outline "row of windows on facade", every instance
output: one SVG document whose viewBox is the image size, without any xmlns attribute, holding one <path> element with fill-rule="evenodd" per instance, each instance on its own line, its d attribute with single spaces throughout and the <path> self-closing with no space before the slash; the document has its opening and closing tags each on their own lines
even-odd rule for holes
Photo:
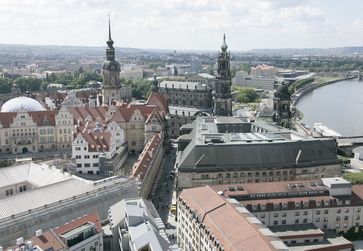
<svg viewBox="0 0 363 251">
<path fill-rule="evenodd" d="M 281 207 L 280 204 L 281 203 L 273 204 L 275 212 L 277 210 L 284 209 L 288 209 L 288 207 L 287 203 L 282 203 Z M 316 207 L 322 207 L 323 204 L 325 207 L 329 207 L 330 205 L 330 200 L 327 200 L 322 203 L 321 201 L 315 201 L 316 203 Z M 343 200 L 336 200 L 337 206 L 343 206 L 343 205 L 347 206 L 351 205 L 351 201 L 349 200 L 341 201 Z M 309 208 L 309 202 L 306 201 L 302 203 L 304 208 Z M 295 208 L 300 208 L 301 206 L 301 202 L 295 202 Z M 266 209 L 266 205 L 261 204 L 260 207 L 261 211 L 265 211 Z M 256 205 L 252 205 L 252 211 L 258 211 L 258 206 Z M 315 194 L 321 193 L 323 191 L 307 191 L 310 192 L 315 192 Z M 271 194 L 271 197 L 273 197 L 278 196 L 276 192 L 274 196 L 274 194 Z M 250 195 L 251 198 L 256 198 L 256 196 Z M 318 209 L 316 214 L 320 214 L 320 212 Z M 360 212 L 360 209 L 359 207 L 358 209 L 359 211 L 356 212 Z M 324 211 L 327 212 L 328 212 L 328 210 Z M 339 208 L 339 212 L 340 214 L 340 210 Z M 345 209 L 348 210 L 349 213 L 349 209 Z"/>
<path fill-rule="evenodd" d="M 349 213 L 350 211 L 350 209 L 348 208 L 344 208 L 344 210 L 340 209 L 330 211 L 330 212 L 335 211 L 336 214 L 339 214 L 343 212 L 345 213 Z M 274 213 L 273 216 L 274 218 L 281 217 L 287 217 L 287 212 L 283 212 L 281 213 Z M 298 216 L 302 215 L 307 216 L 309 213 L 309 211 L 305 211 L 301 212 L 297 211 L 295 212 L 295 216 Z M 320 215 L 322 212 L 322 210 L 316 210 L 315 213 L 315 215 Z M 323 211 L 323 214 L 327 215 L 328 213 L 329 215 L 329 211 L 328 209 Z M 261 219 L 266 217 L 266 214 L 260 214 Z M 361 209 L 359 208 L 358 207 L 356 211 L 357 213 L 361 212 Z M 344 216 L 344 220 L 348 220 L 348 215 Z M 337 216 L 337 220 L 340 220 L 340 216 Z M 360 219 L 360 217 L 361 216 L 357 215 L 357 219 Z"/>
<path fill-rule="evenodd" d="M 93 160 L 94 159 L 97 159 L 99 157 L 98 153 L 97 155 L 92 155 Z M 83 155 L 84 159 L 90 159 L 90 155 L 84 155 L 84 157 Z M 81 159 L 82 157 L 82 155 L 76 155 L 75 158 L 77 159 Z M 78 148 L 80 151 L 80 147 L 75 147 Z M 85 149 L 86 151 L 86 146 Z"/>
<path fill-rule="evenodd" d="M 87 163 L 81 164 L 83 163 L 80 163 L 76 164 L 77 169 L 78 168 L 82 168 L 83 167 L 87 168 L 91 167 L 91 163 Z M 99 167 L 99 163 L 92 163 L 92 167 Z"/>
<path fill-rule="evenodd" d="M 13 132 L 12 136 L 27 136 L 36 135 L 36 133 L 34 129 L 31 131 L 30 128 L 28 133 L 27 129 L 18 129 L 17 128 L 16 133 L 14 129 Z M 50 134 L 54 134 L 54 130 L 51 128 L 47 128 L 49 129 L 40 129 L 39 132 L 40 135 Z M 62 133 L 66 134 L 67 133 L 67 129 L 59 129 L 59 133 L 62 134 Z M 69 134 L 73 132 L 72 131 L 69 127 L 68 132 Z M 6 133 L 4 134 L 7 138 L 8 135 L 8 132 L 4 132 Z"/>
<path fill-rule="evenodd" d="M 275 226 L 281 225 L 285 225 L 287 224 L 286 222 L 288 221 L 284 220 L 278 221 L 280 220 L 274 220 L 272 224 Z M 315 219 L 315 223 L 324 222 L 328 222 L 329 220 L 328 216 L 323 218 L 317 218 Z M 296 219 L 294 220 L 294 224 L 307 223 L 308 223 L 308 219 L 306 218 L 305 218 L 301 220 L 300 219 Z M 338 228 L 340 227 L 340 216 L 338 220 L 337 218 L 336 221 L 339 221 L 339 223 L 336 223 L 335 227 Z M 348 223 L 344 222 L 346 223 L 343 223 L 344 228 L 346 228 L 348 227 Z M 349 217 L 347 216 L 343 219 L 346 221 L 350 220 L 349 219 Z M 358 216 L 357 215 L 356 220 L 360 220 L 360 217 Z M 264 224 L 266 223 L 264 221 L 260 221 Z M 355 224 L 359 226 L 359 222 Z M 327 226 L 323 227 L 326 228 L 327 228 Z"/>
<path fill-rule="evenodd" d="M 206 106 L 209 104 L 206 104 L 206 103 L 202 101 L 196 102 L 183 100 L 179 103 L 179 100 L 174 100 L 174 101 L 170 99 L 168 100 L 169 104 L 177 105 L 188 106 L 188 107 L 193 106 L 191 107 L 196 106 Z"/>
<path fill-rule="evenodd" d="M 71 125 L 72 124 L 71 120 L 60 120 L 62 121 L 57 121 L 57 125 Z"/>
<path fill-rule="evenodd" d="M 245 176 L 250 177 L 256 176 L 254 177 L 264 176 L 268 176 L 266 175 L 272 176 L 277 175 L 275 176 L 281 175 L 281 171 L 271 171 L 267 172 L 261 172 L 263 173 L 258 172 L 252 173 L 254 172 L 249 172 L 248 171 L 247 176 L 245 172 L 237 173 L 224 173 L 224 177 L 226 178 L 230 178 L 247 177 Z M 294 170 L 290 170 L 289 173 L 287 170 L 283 170 L 285 171 L 282 171 L 282 175 L 288 175 L 288 172 L 291 176 L 292 175 L 294 174 Z M 201 178 L 204 179 L 208 179 L 210 178 L 209 174 L 201 174 Z M 223 177 L 223 173 L 218 173 L 218 177 Z"/>
<path fill-rule="evenodd" d="M 166 84 L 163 86 L 167 89 L 166 90 L 170 89 L 170 87 Z M 189 85 L 186 85 L 186 90 L 190 90 L 189 89 Z M 179 85 L 179 89 L 181 89 L 185 90 L 185 89 L 180 86 L 182 85 Z M 173 83 L 171 88 L 173 89 L 175 89 L 175 87 Z M 198 86 L 196 85 L 195 85 L 194 88 L 196 91 Z M 205 89 L 206 91 L 208 87 L 206 85 Z"/>
<path fill-rule="evenodd" d="M 205 250 L 211 250 L 212 248 L 210 244 L 208 244 L 208 238 L 203 235 L 199 235 L 196 227 L 195 220 L 190 213 L 188 215 L 190 219 L 187 219 L 187 217 L 185 217 L 185 208 L 181 206 L 179 211 L 178 209 L 179 215 L 178 217 L 181 219 L 181 229 L 183 229 L 189 239 L 192 239 L 194 244 L 196 245 L 197 244 L 195 241 L 198 235 L 200 238 L 201 244 L 205 244 Z M 183 232 L 179 230 L 182 239 L 184 236 Z M 217 249 L 222 251 L 222 248 Z M 193 229 L 190 232 L 189 229 Z M 208 237 L 211 238 L 211 236 Z"/>
<path fill-rule="evenodd" d="M 168 96 L 172 96 L 170 97 L 173 98 L 178 97 L 178 93 L 179 92 L 172 92 L 168 94 L 170 95 Z M 198 95 L 196 94 L 191 94 L 189 95 L 191 99 L 192 98 L 193 98 L 197 99 L 198 97 Z M 199 98 L 204 98 L 205 96 L 209 96 L 209 94 L 199 94 Z M 180 96 L 185 97 L 186 94 L 184 93 L 182 94 L 179 95 Z"/>
<path fill-rule="evenodd" d="M 274 220 L 276 221 L 273 221 L 273 225 L 277 226 L 278 225 L 286 225 L 287 223 L 287 221 L 285 220 L 281 220 L 281 224 L 278 220 Z M 300 219 L 296 219 L 294 220 L 294 224 L 308 223 L 308 219 L 306 218 L 304 218 L 301 222 Z M 324 217 L 322 222 L 320 218 L 316 218 L 315 221 L 316 223 L 323 222 L 328 222 L 328 217 Z M 340 223 L 336 223 L 336 228 L 340 228 L 341 224 Z M 348 228 L 348 223 L 343 223 L 344 228 Z M 323 228 L 327 229 L 327 225 L 323 225 L 325 226 Z M 264 224 L 266 223 L 264 221 L 260 221 Z M 355 225 L 359 226 L 359 223 L 358 223 Z"/>
<path fill-rule="evenodd" d="M 14 193 L 13 189 L 12 188 L 5 191 L 5 195 L 8 196 L 13 195 Z M 23 192 L 26 191 L 26 185 L 23 185 L 19 187 L 19 192 Z"/>
</svg>

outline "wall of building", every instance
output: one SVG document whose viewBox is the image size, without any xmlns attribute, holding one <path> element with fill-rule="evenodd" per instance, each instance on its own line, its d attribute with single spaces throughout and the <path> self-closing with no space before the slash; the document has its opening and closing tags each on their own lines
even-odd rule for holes
<svg viewBox="0 0 363 251">
<path fill-rule="evenodd" d="M 198 187 L 208 185 L 228 184 L 249 183 L 255 183 L 277 181 L 302 180 L 315 179 L 326 177 L 336 177 L 341 175 L 341 166 L 337 164 L 335 165 L 325 165 L 314 167 L 299 168 L 275 169 L 271 170 L 271 169 L 258 170 L 254 169 L 249 170 L 216 172 L 178 172 L 177 180 L 178 184 L 178 192 L 186 188 Z"/>
<path fill-rule="evenodd" d="M 283 210 L 260 212 L 252 212 L 261 222 L 267 226 L 285 225 L 289 225 L 310 223 L 321 229 L 327 229 L 334 230 L 338 232 L 345 232 L 351 228 L 357 225 L 362 227 L 363 221 L 363 211 L 362 213 L 363 207 L 361 206 L 356 207 L 343 205 L 340 207 L 332 207 L 310 208 L 302 208 L 298 210 Z"/>
<path fill-rule="evenodd" d="M 143 198 L 147 199 L 151 196 L 151 192 L 152 188 L 155 183 L 156 178 L 161 166 L 164 155 L 163 138 L 160 141 L 159 147 L 156 149 L 154 149 L 153 156 L 147 172 L 142 181 L 142 183 L 140 191 L 140 196 Z"/>
</svg>

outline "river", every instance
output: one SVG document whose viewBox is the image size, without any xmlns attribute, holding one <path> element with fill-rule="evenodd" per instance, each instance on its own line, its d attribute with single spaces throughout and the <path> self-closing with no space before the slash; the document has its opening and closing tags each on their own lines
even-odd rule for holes
<svg viewBox="0 0 363 251">
<path fill-rule="evenodd" d="M 322 123 L 344 136 L 363 136 L 363 81 L 360 82 L 356 79 L 352 80 L 348 80 L 342 81 L 318 88 L 302 97 L 297 104 L 297 109 L 301 111 L 304 115 L 302 122 L 311 127 L 313 127 L 316 122 Z"/>
</svg>

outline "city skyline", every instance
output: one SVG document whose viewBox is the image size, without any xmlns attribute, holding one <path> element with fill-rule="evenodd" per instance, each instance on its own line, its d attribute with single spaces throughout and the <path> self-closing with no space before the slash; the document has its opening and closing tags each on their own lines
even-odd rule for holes
<svg viewBox="0 0 363 251">
<path fill-rule="evenodd" d="M 363 37 L 363 20 L 360 16 L 359 10 L 363 7 L 363 2 L 356 0 L 351 0 L 340 2 L 305 0 L 262 0 L 257 2 L 251 0 L 233 1 L 200 0 L 190 1 L 172 0 L 168 1 L 158 0 L 148 0 L 136 1 L 124 0 L 120 1 L 110 0 L 67 0 L 63 1 L 29 0 L 16 1 L 4 0 L 0 2 L 0 22 L 2 26 L 0 33 L 0 44 L 62 45 L 104 46 L 107 38 L 107 22 L 109 13 L 111 18 L 115 46 L 119 47 L 161 49 L 202 50 L 214 50 L 220 46 L 223 34 L 226 33 L 227 42 L 232 50 L 239 51 L 263 48 L 326 48 L 362 45 Z"/>
</svg>

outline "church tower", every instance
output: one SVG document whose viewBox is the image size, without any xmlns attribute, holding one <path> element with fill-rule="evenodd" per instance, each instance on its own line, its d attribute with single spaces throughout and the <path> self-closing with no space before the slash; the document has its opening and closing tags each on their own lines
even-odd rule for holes
<svg viewBox="0 0 363 251">
<path fill-rule="evenodd" d="M 108 48 L 106 50 L 106 56 L 107 60 L 103 64 L 102 70 L 103 78 L 103 84 L 102 95 L 104 104 L 111 105 L 113 101 L 121 101 L 121 94 L 120 71 L 120 65 L 115 59 L 115 50 L 113 46 L 114 43 L 111 37 L 111 31 L 110 18 L 109 20 L 109 37 L 107 41 Z"/>
<path fill-rule="evenodd" d="M 291 119 L 292 115 L 290 106 L 291 104 L 291 96 L 288 89 L 289 85 L 284 83 L 282 83 L 276 91 L 275 90 L 273 101 L 273 121 L 278 125 L 287 128 L 291 128 Z"/>
<path fill-rule="evenodd" d="M 225 40 L 225 35 L 224 33 L 223 42 L 221 48 L 221 52 L 218 53 L 218 62 L 215 89 L 213 96 L 214 102 L 213 114 L 216 116 L 232 116 L 232 107 L 231 90 L 232 80 L 231 82 L 230 63 L 230 54 L 231 53 L 227 52 L 228 47 Z"/>
<path fill-rule="evenodd" d="M 157 78 L 155 72 L 153 75 L 152 90 L 153 93 L 157 93 L 159 90 L 159 86 Z"/>
</svg>

